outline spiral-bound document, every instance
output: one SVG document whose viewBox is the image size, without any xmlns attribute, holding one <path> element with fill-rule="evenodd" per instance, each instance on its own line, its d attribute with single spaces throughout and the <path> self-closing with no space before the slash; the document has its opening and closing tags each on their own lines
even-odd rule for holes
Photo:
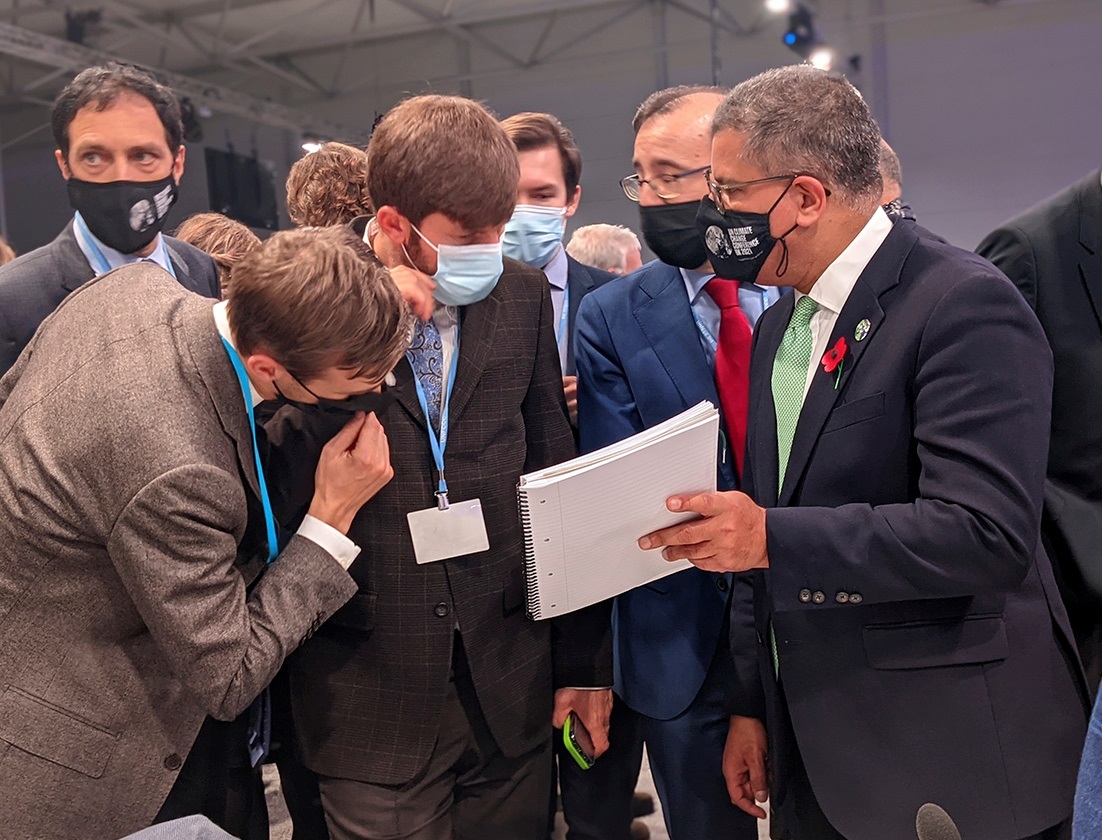
<svg viewBox="0 0 1102 840">
<path fill-rule="evenodd" d="M 644 551 L 637 546 L 639 537 L 696 516 L 669 512 L 665 500 L 673 495 L 716 491 L 719 420 L 716 407 L 705 401 L 670 420 L 592 453 L 519 478 L 518 494 L 526 546 L 527 612 L 534 619 L 552 618 L 576 610 L 691 567 L 688 561 L 666 562 L 658 550 Z"/>
</svg>

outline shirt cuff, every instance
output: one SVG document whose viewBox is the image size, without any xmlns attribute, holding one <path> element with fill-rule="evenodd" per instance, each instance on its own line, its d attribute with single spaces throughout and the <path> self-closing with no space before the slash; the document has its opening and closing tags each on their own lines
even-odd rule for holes
<svg viewBox="0 0 1102 840">
<path fill-rule="evenodd" d="M 327 552 L 346 570 L 361 552 L 360 547 L 331 526 L 310 515 L 306 515 L 296 533 L 310 540 Z"/>
<path fill-rule="evenodd" d="M 569 690 L 588 691 L 599 691 L 612 690 L 613 686 L 570 686 L 564 687 Z"/>
</svg>

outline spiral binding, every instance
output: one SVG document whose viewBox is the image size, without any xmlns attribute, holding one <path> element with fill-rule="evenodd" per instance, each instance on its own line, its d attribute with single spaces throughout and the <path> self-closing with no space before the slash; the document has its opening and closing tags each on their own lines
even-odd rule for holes
<svg viewBox="0 0 1102 840">
<path fill-rule="evenodd" d="M 526 615 L 533 620 L 539 620 L 542 612 L 539 589 L 535 542 L 531 526 L 531 518 L 528 498 L 524 488 L 518 486 L 517 491 L 520 516 L 523 531 L 525 551 L 524 571 L 526 594 Z"/>
</svg>

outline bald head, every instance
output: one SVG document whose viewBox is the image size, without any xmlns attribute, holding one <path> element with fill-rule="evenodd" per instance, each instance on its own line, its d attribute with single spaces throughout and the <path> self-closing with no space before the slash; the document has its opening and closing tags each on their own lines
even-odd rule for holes
<svg viewBox="0 0 1102 840">
<path fill-rule="evenodd" d="M 901 184 L 902 180 L 901 165 L 899 158 L 887 141 L 881 138 L 881 143 L 879 164 L 883 185 L 883 190 L 880 201 L 880 205 L 885 205 L 901 197 Z"/>
<path fill-rule="evenodd" d="M 693 85 L 685 85 L 668 88 L 653 93 L 639 106 L 632 122 L 633 129 L 638 133 L 645 123 L 654 117 L 668 114 L 698 100 L 709 102 L 716 100 L 712 107 L 712 112 L 727 93 L 727 89 L 715 86 Z"/>
</svg>

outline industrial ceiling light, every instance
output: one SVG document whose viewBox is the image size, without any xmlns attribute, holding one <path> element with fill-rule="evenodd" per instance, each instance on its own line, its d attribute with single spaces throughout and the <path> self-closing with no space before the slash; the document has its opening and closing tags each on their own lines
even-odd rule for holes
<svg viewBox="0 0 1102 840">
<path fill-rule="evenodd" d="M 807 61 L 819 43 L 818 37 L 815 29 L 813 15 L 810 9 L 803 3 L 799 3 L 789 16 L 788 27 L 784 34 L 783 39 L 785 45 L 802 58 Z"/>
<path fill-rule="evenodd" d="M 770 12 L 776 14 L 784 14 L 790 12 L 792 7 L 791 0 L 765 0 L 765 8 Z"/>
</svg>

